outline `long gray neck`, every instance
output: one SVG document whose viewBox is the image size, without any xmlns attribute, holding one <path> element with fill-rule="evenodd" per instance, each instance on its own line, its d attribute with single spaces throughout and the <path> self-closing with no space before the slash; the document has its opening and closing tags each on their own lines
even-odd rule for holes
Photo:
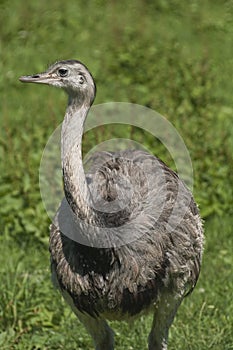
<svg viewBox="0 0 233 350">
<path fill-rule="evenodd" d="M 92 208 L 90 195 L 87 184 L 82 161 L 82 137 L 84 129 L 84 124 L 89 108 L 87 105 L 79 103 L 81 102 L 72 97 L 69 101 L 62 126 L 61 139 L 61 157 L 63 173 L 64 189 L 67 201 L 75 215 L 80 219 L 82 219 L 88 222 L 90 219 L 98 222 L 97 213 Z"/>
</svg>

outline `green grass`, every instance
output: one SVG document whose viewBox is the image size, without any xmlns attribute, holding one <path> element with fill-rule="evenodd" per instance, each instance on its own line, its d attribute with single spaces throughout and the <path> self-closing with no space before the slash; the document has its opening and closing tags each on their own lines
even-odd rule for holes
<svg viewBox="0 0 233 350">
<path fill-rule="evenodd" d="M 25 86 L 18 82 L 18 76 L 43 71 L 48 64 L 60 59 L 77 58 L 84 62 L 94 75 L 97 85 L 96 103 L 115 101 L 126 101 L 147 106 L 166 116 L 174 125 L 184 140 L 191 156 L 194 172 L 194 194 L 205 222 L 206 246 L 200 279 L 194 293 L 183 302 L 171 329 L 169 350 L 209 349 L 224 350 L 233 349 L 232 252 L 233 178 L 233 118 L 232 78 L 233 72 L 233 51 L 232 32 L 233 4 L 231 0 L 197 0 L 188 2 L 175 0 L 138 0 L 126 3 L 100 0 L 94 2 L 77 0 L 63 1 L 35 1 L 1 0 L 0 5 L 0 71 L 0 197 L 0 349 L 18 349 L 42 350 L 59 349 L 92 349 L 91 340 L 51 285 L 49 268 L 48 237 L 49 221 L 40 198 L 38 171 L 43 150 L 49 136 L 62 120 L 67 99 L 62 92 L 47 87 Z M 149 134 L 139 129 L 117 125 L 97 129 L 87 134 L 84 140 L 84 153 L 100 142 L 109 138 L 132 138 L 144 145 L 173 167 L 173 162 L 166 149 Z M 136 321 L 134 326 L 115 323 L 116 349 L 145 349 L 151 316 Z"/>
</svg>

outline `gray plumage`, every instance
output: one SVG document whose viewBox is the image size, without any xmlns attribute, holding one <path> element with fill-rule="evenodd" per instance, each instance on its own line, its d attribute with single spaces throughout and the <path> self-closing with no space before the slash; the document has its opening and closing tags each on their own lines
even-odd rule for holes
<svg viewBox="0 0 233 350">
<path fill-rule="evenodd" d="M 83 130 L 88 111 L 95 98 L 95 83 L 87 68 L 81 62 L 74 60 L 56 62 L 44 73 L 19 78 L 24 82 L 36 82 L 62 87 L 69 95 L 68 105 L 62 128 L 62 162 L 65 197 L 51 226 L 50 237 L 51 269 L 53 281 L 92 337 L 96 350 L 114 350 L 113 333 L 105 320 L 128 320 L 149 310 L 154 312 L 154 319 L 148 341 L 149 350 L 166 350 L 169 329 L 178 308 L 184 297 L 193 290 L 199 276 L 203 244 L 203 230 L 198 210 L 190 192 L 176 174 L 157 158 L 143 151 L 131 150 L 113 153 L 109 152 L 96 153 L 91 157 L 88 175 L 83 170 L 81 147 Z"/>
</svg>

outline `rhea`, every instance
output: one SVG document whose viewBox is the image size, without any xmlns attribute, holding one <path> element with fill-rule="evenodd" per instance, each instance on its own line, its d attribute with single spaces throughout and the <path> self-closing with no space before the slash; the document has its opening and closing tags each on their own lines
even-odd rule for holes
<svg viewBox="0 0 233 350">
<path fill-rule="evenodd" d="M 114 350 L 114 334 L 107 322 L 109 320 L 130 320 L 148 311 L 153 312 L 154 316 L 148 340 L 148 350 L 166 350 L 168 345 L 168 333 L 178 308 L 182 301 L 195 287 L 200 270 L 203 246 L 203 230 L 200 215 L 191 193 L 177 174 L 156 157 L 142 150 L 128 150 L 117 152 L 98 152 L 92 156 L 93 165 L 89 173 L 85 174 L 82 157 L 82 138 L 86 117 L 95 98 L 96 90 L 94 79 L 85 65 L 76 60 L 66 60 L 54 63 L 46 72 L 28 76 L 22 76 L 19 81 L 31 83 L 40 83 L 63 88 L 68 95 L 68 104 L 62 126 L 61 141 L 61 155 L 64 190 L 65 196 L 50 227 L 50 245 L 52 280 L 91 336 L 96 350 Z"/>
</svg>

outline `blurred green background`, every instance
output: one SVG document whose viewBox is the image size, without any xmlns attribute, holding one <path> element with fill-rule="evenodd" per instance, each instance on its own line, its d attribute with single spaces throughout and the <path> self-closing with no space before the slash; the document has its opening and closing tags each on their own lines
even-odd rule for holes
<svg viewBox="0 0 233 350">
<path fill-rule="evenodd" d="M 137 103 L 151 108 L 163 115 L 172 123 L 183 138 L 190 153 L 194 171 L 194 195 L 205 223 L 206 245 L 201 276 L 193 295 L 183 302 L 171 329 L 169 350 L 202 350 L 206 349 L 227 350 L 233 349 L 233 291 L 232 268 L 233 162 L 232 158 L 233 144 L 233 0 L 193 1 L 176 0 L 94 1 L 69 0 L 33 1 L 0 0 L 0 95 L 0 196 L 0 349 L 42 350 L 47 349 L 93 349 L 90 338 L 51 285 L 50 280 L 48 245 L 49 221 L 40 197 L 38 171 L 43 150 L 49 136 L 62 121 L 67 97 L 60 91 L 46 87 L 25 86 L 17 81 L 19 76 L 43 71 L 51 63 L 57 60 L 70 58 L 79 59 L 87 65 L 95 78 L 97 86 L 96 104 L 111 101 L 123 101 Z M 172 167 L 173 163 L 165 149 L 148 134 L 139 129 L 117 125 L 95 130 L 85 135 L 83 148 L 85 153 L 98 142 L 114 137 L 132 138 L 143 144 Z M 116 349 L 146 350 L 146 340 L 151 320 L 150 316 L 141 318 L 132 325 L 113 323 L 116 334 Z"/>
</svg>

